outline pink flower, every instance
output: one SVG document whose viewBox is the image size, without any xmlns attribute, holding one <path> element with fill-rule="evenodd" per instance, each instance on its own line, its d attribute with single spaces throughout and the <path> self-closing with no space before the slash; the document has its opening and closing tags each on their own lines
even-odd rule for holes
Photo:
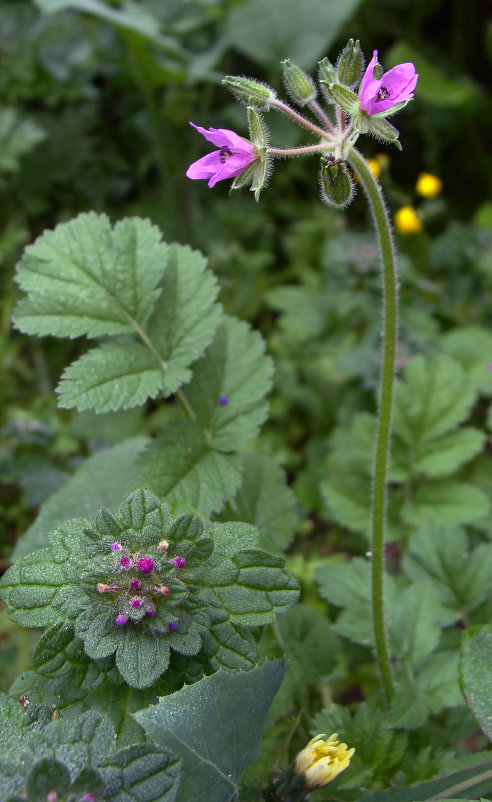
<svg viewBox="0 0 492 802">
<path fill-rule="evenodd" d="M 178 556 L 173 559 L 174 566 L 175 564 L 176 569 L 180 569 L 184 567 L 186 563 L 186 562 L 185 558 L 181 556 Z"/>
<path fill-rule="evenodd" d="M 154 560 L 150 557 L 142 557 L 137 560 L 136 565 L 139 570 L 146 574 L 150 574 L 154 568 Z"/>
<path fill-rule="evenodd" d="M 410 100 L 413 96 L 413 91 L 416 85 L 418 76 L 412 63 L 406 63 L 398 65 L 387 72 L 379 79 L 374 79 L 373 75 L 377 62 L 378 51 L 374 50 L 373 57 L 368 66 L 362 79 L 359 91 L 359 98 L 361 102 L 361 109 L 369 115 L 373 115 L 386 111 L 397 104 Z"/>
<path fill-rule="evenodd" d="M 255 146 L 232 131 L 227 129 L 219 129 L 211 128 L 207 130 L 190 122 L 206 139 L 215 145 L 220 149 L 208 154 L 189 166 L 186 176 L 191 179 L 209 179 L 208 185 L 211 189 L 219 181 L 234 177 L 241 174 L 245 168 L 259 157 Z"/>
<path fill-rule="evenodd" d="M 129 569 L 130 568 L 132 563 L 130 557 L 126 556 L 128 555 L 123 555 L 120 559 L 120 563 L 121 567 L 125 569 Z"/>
</svg>

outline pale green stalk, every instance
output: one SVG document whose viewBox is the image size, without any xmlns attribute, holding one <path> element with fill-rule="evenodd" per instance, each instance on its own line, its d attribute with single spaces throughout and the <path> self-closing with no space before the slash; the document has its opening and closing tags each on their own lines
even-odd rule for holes
<svg viewBox="0 0 492 802">
<path fill-rule="evenodd" d="M 353 147 L 347 157 L 358 176 L 367 196 L 372 212 L 380 247 L 383 270 L 383 292 L 384 296 L 382 333 L 383 339 L 383 360 L 379 394 L 379 409 L 376 439 L 372 508 L 371 559 L 371 591 L 373 624 L 376 652 L 384 691 L 388 702 L 394 694 L 394 683 L 388 648 L 384 603 L 384 547 L 386 500 L 386 490 L 391 432 L 397 332 L 397 283 L 394 251 L 389 218 L 378 183 L 362 155 Z"/>
</svg>

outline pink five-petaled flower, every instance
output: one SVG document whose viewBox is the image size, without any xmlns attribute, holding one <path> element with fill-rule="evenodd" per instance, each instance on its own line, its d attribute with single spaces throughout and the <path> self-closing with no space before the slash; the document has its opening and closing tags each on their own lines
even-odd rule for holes
<svg viewBox="0 0 492 802">
<path fill-rule="evenodd" d="M 208 154 L 189 166 L 186 174 L 189 179 L 208 179 L 208 185 L 211 189 L 219 181 L 240 175 L 254 161 L 258 158 L 258 153 L 254 145 L 241 137 L 231 130 L 211 128 L 207 130 L 190 122 L 206 139 L 215 145 L 220 149 Z"/>
<path fill-rule="evenodd" d="M 368 66 L 362 79 L 359 91 L 359 98 L 361 102 L 361 109 L 369 115 L 373 115 L 386 111 L 397 104 L 410 100 L 413 96 L 413 92 L 418 78 L 413 63 L 405 63 L 398 65 L 387 72 L 379 79 L 373 79 L 374 70 L 378 62 L 378 51 L 374 50 L 373 57 Z"/>
</svg>

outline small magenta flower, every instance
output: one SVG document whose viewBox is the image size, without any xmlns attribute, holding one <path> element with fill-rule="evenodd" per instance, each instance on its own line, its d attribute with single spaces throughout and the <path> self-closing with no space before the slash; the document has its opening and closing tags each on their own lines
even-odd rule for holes
<svg viewBox="0 0 492 802">
<path fill-rule="evenodd" d="M 145 574 L 149 574 L 153 571 L 154 567 L 154 560 L 150 557 L 140 557 L 136 563 L 136 567 Z"/>
<path fill-rule="evenodd" d="M 173 621 L 175 622 L 170 622 L 168 625 L 168 629 L 171 631 L 175 630 L 178 626 L 179 621 Z"/>
<path fill-rule="evenodd" d="M 120 626 L 122 626 L 126 624 L 128 620 L 128 615 L 124 614 L 121 614 L 116 617 L 116 623 Z"/>
<path fill-rule="evenodd" d="M 111 549 L 111 551 L 121 551 L 122 547 L 120 543 L 118 542 L 113 542 L 110 547 Z"/>
<path fill-rule="evenodd" d="M 121 567 L 125 569 L 129 569 L 130 568 L 132 563 L 130 557 L 126 555 L 123 555 L 120 559 L 120 563 Z"/>
<path fill-rule="evenodd" d="M 219 129 L 211 128 L 207 130 L 191 122 L 189 123 L 209 141 L 220 149 L 208 154 L 192 164 L 188 169 L 186 174 L 189 179 L 208 179 L 208 185 L 211 189 L 219 181 L 240 175 L 253 162 L 260 157 L 257 150 L 253 144 L 242 138 L 232 131 L 227 129 Z"/>
<path fill-rule="evenodd" d="M 141 598 L 136 596 L 130 600 L 130 604 L 132 608 L 137 609 L 141 608 L 141 607 L 143 603 Z"/>
<path fill-rule="evenodd" d="M 418 78 L 413 63 L 405 63 L 398 65 L 382 75 L 378 80 L 374 78 L 374 72 L 378 62 L 378 51 L 374 50 L 373 57 L 368 66 L 362 79 L 359 91 L 359 98 L 361 102 L 361 109 L 369 115 L 379 114 L 388 110 L 397 104 L 403 103 L 413 98 L 413 92 Z"/>
<path fill-rule="evenodd" d="M 156 613 L 157 612 L 155 607 L 150 607 L 152 608 L 147 609 L 145 614 L 150 617 L 154 616 Z"/>
<path fill-rule="evenodd" d="M 135 579 L 131 579 L 129 583 L 130 588 L 137 590 L 139 590 L 141 587 L 141 583 L 139 579 L 133 578 Z"/>
<path fill-rule="evenodd" d="M 173 562 L 176 568 L 179 569 L 183 568 L 185 566 L 186 562 L 185 558 L 181 556 L 178 556 L 173 559 Z"/>
</svg>

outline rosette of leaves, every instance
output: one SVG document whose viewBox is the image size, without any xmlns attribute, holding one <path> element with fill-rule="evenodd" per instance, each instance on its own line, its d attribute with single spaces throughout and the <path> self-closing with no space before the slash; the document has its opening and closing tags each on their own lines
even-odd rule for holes
<svg viewBox="0 0 492 802">
<path fill-rule="evenodd" d="M 51 534 L 51 546 L 23 556 L 7 571 L 0 584 L 0 596 L 7 604 L 10 617 L 18 623 L 28 626 L 57 626 L 62 622 L 72 622 L 75 632 L 82 640 L 86 654 L 94 660 L 115 654 L 116 668 L 131 687 L 147 688 L 169 667 L 171 652 L 200 661 L 207 669 L 247 670 L 253 667 L 258 657 L 255 639 L 251 629 L 274 621 L 276 614 L 288 610 L 298 598 L 298 585 L 294 576 L 283 567 L 283 559 L 256 548 L 259 533 L 254 527 L 242 523 L 209 524 L 206 532 L 203 522 L 195 515 L 186 514 L 174 519 L 168 506 L 147 490 L 133 492 L 120 507 L 116 516 L 103 508 L 90 522 L 78 518 L 58 527 Z"/>
</svg>

